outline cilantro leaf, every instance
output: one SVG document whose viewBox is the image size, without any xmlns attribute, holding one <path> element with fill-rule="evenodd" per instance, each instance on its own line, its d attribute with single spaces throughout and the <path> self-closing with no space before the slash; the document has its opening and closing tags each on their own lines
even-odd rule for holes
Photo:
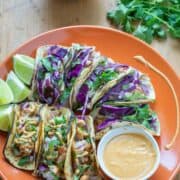
<svg viewBox="0 0 180 180">
<path fill-rule="evenodd" d="M 130 33 L 143 40 L 149 43 L 151 43 L 154 38 L 157 37 L 162 39 L 166 39 L 167 33 L 171 35 L 172 37 L 176 38 L 180 38 L 180 4 L 179 0 L 157 0 L 153 1 L 149 0 L 119 0 L 115 8 L 110 11 L 107 13 L 107 17 L 110 21 L 113 24 L 119 28 L 119 27 L 124 31 Z"/>
<path fill-rule="evenodd" d="M 61 104 L 64 104 L 67 100 L 69 96 L 71 91 L 71 87 L 67 88 L 66 87 L 64 91 L 63 91 L 59 101 L 60 101 Z"/>
<path fill-rule="evenodd" d="M 54 120 L 56 125 L 61 124 L 65 124 L 66 122 L 66 120 L 64 116 L 57 116 L 59 117 L 55 117 Z"/>
<path fill-rule="evenodd" d="M 107 69 L 108 70 L 103 71 L 102 74 L 99 74 L 94 82 L 93 81 L 92 88 L 93 90 L 97 90 L 98 88 L 104 84 L 105 84 L 110 81 L 112 80 L 118 75 L 117 72 Z"/>
<path fill-rule="evenodd" d="M 134 35 L 139 38 L 149 43 L 151 43 L 153 39 L 152 30 L 151 29 L 146 27 L 147 26 L 139 25 L 135 31 L 133 32 L 133 36 Z"/>
<path fill-rule="evenodd" d="M 27 156 L 23 157 L 19 160 L 18 165 L 20 166 L 24 166 L 24 165 L 29 163 L 30 161 L 30 156 Z"/>
<path fill-rule="evenodd" d="M 46 58 L 42 58 L 41 61 L 42 65 L 46 68 L 46 70 L 51 72 L 52 70 L 51 62 L 49 61 L 48 57 L 44 57 Z"/>
<path fill-rule="evenodd" d="M 128 121 L 142 124 L 146 127 L 151 129 L 152 128 L 150 124 L 150 122 L 152 118 L 155 114 L 152 110 L 151 112 L 148 105 L 143 105 L 143 107 L 139 108 L 139 107 L 135 105 L 135 113 L 134 113 L 131 115 L 123 116 L 123 118 L 121 118 L 125 121 Z"/>
</svg>

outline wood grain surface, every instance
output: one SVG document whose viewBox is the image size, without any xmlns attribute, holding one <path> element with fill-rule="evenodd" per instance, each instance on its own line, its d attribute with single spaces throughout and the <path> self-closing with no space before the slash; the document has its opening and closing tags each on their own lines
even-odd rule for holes
<svg viewBox="0 0 180 180">
<path fill-rule="evenodd" d="M 40 33 L 56 28 L 72 25 L 95 25 L 110 26 L 109 22 L 106 19 L 106 13 L 108 10 L 113 8 L 115 4 L 115 0 L 0 0 L 0 25 L 1 23 L 0 32 L 0 60 L 2 60 L 12 51 L 24 42 L 30 38 Z M 164 41 L 154 41 L 152 45 L 171 65 L 176 72 L 180 75 L 180 40 L 176 40 L 169 38 Z"/>
<path fill-rule="evenodd" d="M 116 0 L 0 0 L 0 22 L 1 26 L 0 31 L 0 60 L 2 60 L 13 50 L 21 44 L 30 38 L 40 33 L 44 32 L 48 30 L 65 26 L 74 25 L 84 24 L 89 25 L 95 25 L 110 26 L 109 22 L 106 19 L 106 12 L 110 9 L 112 9 L 115 4 Z M 180 74 L 180 40 L 176 40 L 169 38 L 164 41 L 154 41 L 152 45 L 172 66 L 177 73 Z"/>
</svg>

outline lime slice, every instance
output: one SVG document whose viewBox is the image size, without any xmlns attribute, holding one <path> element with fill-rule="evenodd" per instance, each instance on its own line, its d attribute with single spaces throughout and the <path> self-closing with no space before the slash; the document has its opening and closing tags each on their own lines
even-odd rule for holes
<svg viewBox="0 0 180 180">
<path fill-rule="evenodd" d="M 13 94 L 10 88 L 6 82 L 1 79 L 0 80 L 0 105 L 7 104 L 11 103 L 12 102 L 14 98 L 13 99 Z"/>
<path fill-rule="evenodd" d="M 25 84 L 30 85 L 33 75 L 33 73 L 35 65 L 34 63 L 35 63 L 34 59 L 28 56 L 19 54 L 15 54 L 17 55 L 13 56 L 13 60 L 14 70 L 19 79 L 25 83 Z"/>
<path fill-rule="evenodd" d="M 18 103 L 16 102 L 20 102 L 27 98 L 30 94 L 30 92 L 31 92 L 29 88 L 28 89 L 20 79 L 19 81 L 19 79 L 13 71 L 9 71 L 11 72 L 8 74 L 6 82 L 7 82 L 12 91 L 14 96 L 14 101 L 12 102 Z"/>
<path fill-rule="evenodd" d="M 1 105 L 0 108 L 0 130 L 7 132 L 9 131 L 12 125 L 13 115 L 13 105 Z"/>
</svg>

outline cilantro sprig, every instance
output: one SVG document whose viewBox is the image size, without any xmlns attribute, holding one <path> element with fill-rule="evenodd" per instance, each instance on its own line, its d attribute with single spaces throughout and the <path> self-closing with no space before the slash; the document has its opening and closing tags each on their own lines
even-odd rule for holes
<svg viewBox="0 0 180 180">
<path fill-rule="evenodd" d="M 117 77 L 118 73 L 112 70 L 108 69 L 104 71 L 103 70 L 102 74 L 97 75 L 97 77 L 95 81 L 94 81 L 92 86 L 93 90 L 96 90 L 101 87 L 99 86 L 103 86 L 102 85 L 107 83 L 108 82 L 112 80 L 116 77 Z"/>
<path fill-rule="evenodd" d="M 107 13 L 107 17 L 111 22 L 113 24 L 118 27 L 119 27 L 124 31 L 130 33 L 143 40 L 149 43 L 151 43 L 154 38 L 166 39 L 167 33 L 171 35 L 172 37 L 176 38 L 180 38 L 180 0 L 119 0 L 115 8 Z"/>
<path fill-rule="evenodd" d="M 142 107 L 141 108 L 137 105 L 134 106 L 135 110 L 135 113 L 134 114 L 125 116 L 122 118 L 124 121 L 137 122 L 144 125 L 146 127 L 151 129 L 152 128 L 150 124 L 150 120 L 151 121 L 153 117 L 156 117 L 156 114 L 152 111 L 149 109 L 149 105 L 145 104 L 147 105 L 145 105 Z"/>
</svg>

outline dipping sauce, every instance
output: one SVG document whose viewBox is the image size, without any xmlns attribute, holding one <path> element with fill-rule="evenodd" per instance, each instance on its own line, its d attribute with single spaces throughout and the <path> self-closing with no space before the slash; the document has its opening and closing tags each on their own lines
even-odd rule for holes
<svg viewBox="0 0 180 180">
<path fill-rule="evenodd" d="M 145 136 L 138 134 L 123 134 L 115 137 L 107 144 L 104 150 L 103 158 L 104 160 L 105 165 L 108 171 L 115 176 L 120 178 L 121 179 L 133 179 L 133 180 L 142 178 L 150 172 L 154 166 L 157 157 L 156 154 L 155 150 L 151 143 Z"/>
</svg>

